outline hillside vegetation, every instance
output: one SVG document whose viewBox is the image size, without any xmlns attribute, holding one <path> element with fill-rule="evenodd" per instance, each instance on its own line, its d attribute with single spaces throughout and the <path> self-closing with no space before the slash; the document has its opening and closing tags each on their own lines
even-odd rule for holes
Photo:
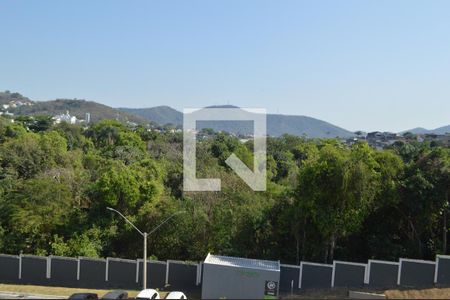
<svg viewBox="0 0 450 300">
<path fill-rule="evenodd" d="M 12 101 L 19 101 L 28 102 L 32 102 L 30 99 L 16 92 L 4 91 L 5 92 L 0 92 L 0 105 L 7 104 L 8 104 Z"/>
<path fill-rule="evenodd" d="M 15 114 L 22 115 L 52 115 L 52 116 L 65 113 L 69 111 L 71 115 L 75 116 L 79 119 L 84 119 L 86 113 L 90 113 L 92 122 L 97 122 L 104 119 L 114 119 L 122 122 L 127 121 L 142 123 L 149 123 L 148 121 L 133 115 L 128 114 L 117 110 L 105 105 L 96 102 L 83 100 L 65 99 L 56 99 L 58 100 L 34 102 L 34 105 L 30 106 L 22 106 L 12 110 Z"/>
<path fill-rule="evenodd" d="M 92 122 L 97 122 L 106 119 L 113 119 L 122 122 L 129 121 L 142 124 L 149 124 L 162 126 L 165 125 L 182 126 L 184 114 L 168 106 L 160 106 L 149 108 L 122 108 L 116 109 L 96 102 L 76 99 L 60 99 L 48 101 L 32 101 L 18 93 L 2 92 L 0 95 L 0 104 L 6 104 L 12 101 L 19 101 L 30 102 L 34 105 L 25 105 L 14 108 L 9 108 L 9 111 L 17 115 L 49 115 L 53 116 L 68 112 L 79 119 L 84 119 L 87 112 L 90 113 Z M 272 114 L 267 114 L 267 134 L 271 136 L 280 136 L 284 134 L 289 134 L 311 138 L 334 138 L 338 137 L 343 138 L 354 136 L 353 133 L 324 121 L 304 116 L 295 116 Z M 249 136 L 253 134 L 253 123 L 250 121 L 239 122 L 235 121 L 202 121 L 197 124 L 198 129 L 212 129 L 216 131 L 222 131 L 239 135 Z M 237 107 L 229 105 L 212 107 L 218 108 Z"/>
<path fill-rule="evenodd" d="M 181 126 L 183 122 L 183 118 L 182 113 L 168 106 L 156 106 L 158 107 L 146 108 L 118 108 L 120 110 L 133 115 L 139 116 L 147 120 L 152 121 L 156 123 L 161 125 L 170 124 Z"/>
<path fill-rule="evenodd" d="M 313 138 L 334 138 L 336 137 L 347 138 L 355 135 L 353 133 L 324 121 L 305 116 L 286 115 L 274 114 L 267 114 L 267 134 L 271 136 L 280 136 L 284 134 L 288 134 Z M 182 113 L 167 106 L 159 106 L 159 107 L 139 109 L 120 108 L 122 111 L 139 116 L 163 125 L 168 123 L 181 126 L 183 121 Z M 202 121 L 197 124 L 199 129 L 211 128 L 216 131 L 223 131 L 236 134 L 245 135 L 253 135 L 253 122 L 219 121 Z M 210 106 L 214 108 L 238 108 L 230 105 L 222 106 Z"/>
<path fill-rule="evenodd" d="M 445 126 L 430 130 L 423 128 L 420 127 L 412 129 L 405 131 L 406 132 L 410 132 L 414 134 L 439 134 L 443 135 L 449 133 L 450 133 L 450 125 L 446 126 Z"/>
<path fill-rule="evenodd" d="M 215 134 L 210 138 L 197 143 L 197 177 L 202 178 L 222 178 L 222 192 L 182 192 L 182 135 L 177 133 L 158 133 L 139 126 L 132 129 L 116 121 L 104 120 L 85 129 L 77 125 L 42 123 L 28 129 L 18 120 L 13 123 L 8 119 L 0 118 L 0 253 L 25 253 L 101 257 L 106 256 L 136 258 L 141 256 L 141 240 L 135 231 L 116 215 L 105 209 L 109 206 L 118 209 L 144 230 L 150 230 L 172 213 L 182 210 L 187 212 L 175 218 L 151 237 L 148 254 L 160 259 L 202 260 L 208 252 L 226 255 L 280 260 L 287 263 L 297 263 L 301 260 L 329 262 L 333 259 L 364 261 L 368 258 L 396 260 L 400 257 L 431 259 L 437 253 L 448 253 L 447 237 L 450 177 L 450 149 L 423 143 L 396 143 L 389 150 L 375 151 L 362 142 L 349 147 L 333 139 L 308 140 L 290 135 L 268 139 L 267 192 L 253 192 L 224 162 L 233 152 L 249 166 L 252 162 L 252 142 L 242 143 L 236 138 L 223 134 Z"/>
</svg>

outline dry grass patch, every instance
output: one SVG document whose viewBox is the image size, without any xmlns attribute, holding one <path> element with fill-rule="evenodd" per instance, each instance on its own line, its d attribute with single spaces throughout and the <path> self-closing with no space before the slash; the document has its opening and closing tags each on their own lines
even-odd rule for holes
<svg viewBox="0 0 450 300">
<path fill-rule="evenodd" d="M 435 288 L 413 289 L 401 289 L 379 290 L 374 290 L 366 288 L 367 289 L 354 289 L 363 292 L 384 294 L 387 299 L 450 299 L 450 288 Z M 292 296 L 286 295 L 281 298 L 286 299 L 348 299 L 348 289 L 330 289 L 328 290 L 308 290 Z"/>
<path fill-rule="evenodd" d="M 323 290 L 319 289 L 315 290 L 316 289 L 311 289 L 292 295 L 292 296 L 288 294 L 281 297 L 283 299 L 344 299 L 348 298 L 348 290 L 344 289 L 335 289 Z"/>
<path fill-rule="evenodd" d="M 20 285 L 4 284 L 0 284 L 0 291 L 9 292 L 21 293 L 32 294 L 49 295 L 62 296 L 69 296 L 74 293 L 83 293 L 87 292 L 99 294 L 97 295 L 100 297 L 112 290 L 94 289 L 73 288 L 59 287 L 36 286 L 32 285 Z M 127 290 L 129 297 L 134 298 L 140 292 L 133 290 Z M 167 292 L 160 292 L 161 297 L 164 298 Z"/>
<path fill-rule="evenodd" d="M 405 290 L 400 289 L 392 290 L 386 290 L 384 293 L 388 299 L 450 299 L 450 288 L 430 288 L 426 289 L 414 290 L 409 290 L 405 289 Z"/>
</svg>

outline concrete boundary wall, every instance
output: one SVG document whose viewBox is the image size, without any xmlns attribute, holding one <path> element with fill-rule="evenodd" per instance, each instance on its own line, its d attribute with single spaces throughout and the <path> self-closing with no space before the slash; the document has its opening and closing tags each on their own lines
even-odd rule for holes
<svg viewBox="0 0 450 300">
<path fill-rule="evenodd" d="M 0 254 L 0 265 L 2 266 L 0 269 L 0 281 L 6 282 L 10 282 L 14 283 L 20 281 L 21 257 L 17 255 L 12 255 Z"/>
<path fill-rule="evenodd" d="M 49 281 L 48 280 L 50 276 L 50 258 L 41 256 L 33 255 L 19 255 L 20 263 L 20 276 L 21 282 L 28 284 L 41 285 L 48 285 Z"/>
<path fill-rule="evenodd" d="M 279 291 L 295 293 L 304 289 L 344 287 L 361 287 L 366 285 L 375 288 L 389 288 L 397 286 L 409 287 L 450 286 L 450 255 L 437 255 L 435 261 L 400 258 L 398 262 L 379 260 L 368 260 L 367 264 L 335 260 L 332 264 L 326 264 L 302 261 L 300 265 L 280 264 Z M 142 284 L 142 259 L 99 258 L 48 256 L 0 254 L 0 283 L 48 285 L 74 287 L 97 288 L 140 288 Z M 193 290 L 202 285 L 203 263 L 195 263 L 176 260 L 159 261 L 148 260 L 147 268 L 148 272 L 147 285 L 151 288 L 163 288 L 168 285 L 178 290 Z"/>
<path fill-rule="evenodd" d="M 79 257 L 78 277 L 79 285 L 84 286 L 91 288 L 91 287 L 100 286 L 105 288 L 107 284 L 107 275 L 108 270 L 107 266 L 106 259 L 99 258 Z"/>
<path fill-rule="evenodd" d="M 399 262 L 386 261 L 382 260 L 368 260 L 366 272 L 365 283 L 366 284 L 373 287 L 394 287 L 397 285 L 399 269 Z"/>
<path fill-rule="evenodd" d="M 432 286 L 434 283 L 436 278 L 435 274 L 436 268 L 436 261 L 428 261 L 424 260 L 412 259 L 400 258 L 399 263 L 399 269 L 397 283 L 400 286 L 415 287 L 419 287 Z"/>
<path fill-rule="evenodd" d="M 334 266 L 329 264 L 316 263 L 310 262 L 306 262 L 302 261 L 300 264 L 299 283 L 298 289 L 313 288 L 331 288 Z M 303 273 L 309 272 L 314 274 L 307 275 Z M 314 276 L 318 278 L 316 280 L 312 280 Z"/>
<path fill-rule="evenodd" d="M 438 285 L 446 285 L 446 286 L 450 285 L 450 255 L 437 255 L 436 257 L 435 274 L 434 283 Z"/>
<path fill-rule="evenodd" d="M 279 290 L 282 292 L 295 292 L 298 288 L 299 290 L 300 282 L 299 283 L 301 269 L 299 265 L 280 264 L 280 275 Z"/>
<path fill-rule="evenodd" d="M 167 260 L 166 284 L 176 288 L 185 289 L 187 290 L 194 289 L 199 285 L 198 275 L 199 271 L 198 269 L 201 268 L 201 265 L 197 263 L 193 263 L 175 260 Z"/>
<path fill-rule="evenodd" d="M 109 256 L 106 260 L 106 267 L 107 271 L 106 278 L 108 282 L 108 285 L 120 288 L 128 288 L 132 289 L 137 287 L 136 276 L 138 265 L 136 260 L 125 259 L 119 258 L 109 258 Z"/>
<path fill-rule="evenodd" d="M 196 282 L 197 286 L 201 284 L 202 280 L 203 263 L 204 262 L 200 262 L 198 265 L 197 270 L 197 280 Z"/>
<path fill-rule="evenodd" d="M 76 286 L 78 282 L 79 268 L 79 259 L 77 258 L 66 257 L 56 256 L 49 256 L 48 259 L 49 264 L 47 274 L 48 272 L 48 278 L 51 285 Z"/>
<path fill-rule="evenodd" d="M 167 262 L 163 261 L 147 260 L 147 288 L 165 288 L 166 282 Z M 143 259 L 138 259 L 137 262 L 136 278 L 138 286 L 141 287 L 143 278 Z"/>
<path fill-rule="evenodd" d="M 367 270 L 367 264 L 350 262 L 334 260 L 333 263 L 333 270 L 331 287 L 360 287 L 364 286 Z M 342 268 L 346 268 L 347 270 L 341 269 L 343 270 L 338 270 L 339 264 Z"/>
</svg>

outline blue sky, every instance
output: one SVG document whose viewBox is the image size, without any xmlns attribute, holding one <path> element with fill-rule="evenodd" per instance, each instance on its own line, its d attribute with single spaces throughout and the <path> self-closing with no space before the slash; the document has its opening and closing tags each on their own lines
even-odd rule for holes
<svg viewBox="0 0 450 300">
<path fill-rule="evenodd" d="M 330 1 L 264 1 L 260 0 L 232 1 L 45 1 L 0 0 L 0 90 L 17 91 L 35 100 L 47 100 L 57 98 L 80 98 L 97 101 L 111 106 L 142 107 L 168 105 L 178 109 L 228 103 L 245 107 L 261 107 L 275 113 L 307 115 L 325 120 L 350 130 L 385 130 L 398 131 L 418 126 L 433 128 L 450 124 L 450 1 Z"/>
</svg>

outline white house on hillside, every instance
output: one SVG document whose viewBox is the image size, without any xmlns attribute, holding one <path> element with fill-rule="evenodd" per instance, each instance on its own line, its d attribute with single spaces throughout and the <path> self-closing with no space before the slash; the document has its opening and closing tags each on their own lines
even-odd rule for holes
<svg viewBox="0 0 450 300">
<path fill-rule="evenodd" d="M 70 124 L 76 124 L 77 120 L 78 119 L 74 116 L 71 116 L 69 113 L 69 111 L 66 111 L 66 114 L 57 115 L 53 117 L 54 119 L 56 124 L 58 124 L 62 122 L 66 122 Z"/>
</svg>

